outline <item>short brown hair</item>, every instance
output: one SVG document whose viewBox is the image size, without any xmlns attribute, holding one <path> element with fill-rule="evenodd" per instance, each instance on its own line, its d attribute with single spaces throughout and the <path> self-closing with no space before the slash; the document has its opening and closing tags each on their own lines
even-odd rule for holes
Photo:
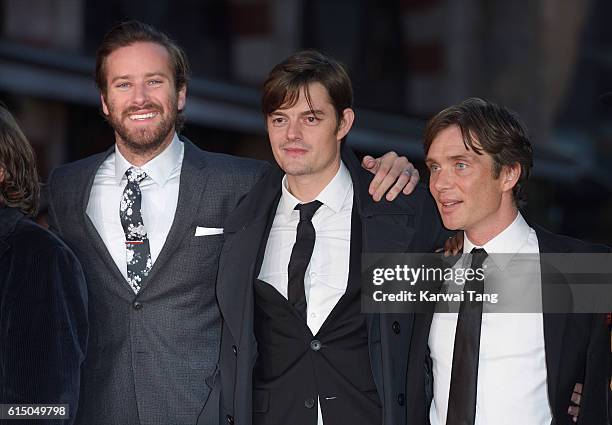
<svg viewBox="0 0 612 425">
<path fill-rule="evenodd" d="M 458 126 L 462 135 L 464 145 L 478 154 L 485 152 L 493 158 L 493 174 L 495 178 L 499 177 L 502 167 L 506 165 L 521 164 L 521 174 L 513 190 L 514 201 L 519 208 L 523 207 L 526 201 L 525 186 L 530 175 L 533 164 L 533 155 L 532 146 L 525 127 L 515 112 L 506 108 L 479 98 L 470 98 L 458 104 L 445 109 L 430 119 L 426 126 L 424 138 L 424 148 L 426 156 L 435 137 L 443 130 L 454 125 Z M 480 147 L 475 146 L 476 141 Z"/>
<path fill-rule="evenodd" d="M 4 176 L 0 184 L 0 207 L 6 206 L 16 208 L 31 216 L 35 216 L 38 211 L 40 188 L 35 156 L 31 146 L 10 112 L 0 104 L 0 168 L 3 172 Z"/>
<path fill-rule="evenodd" d="M 267 116 L 283 106 L 290 107 L 297 103 L 301 89 L 304 89 L 305 97 L 312 109 L 308 87 L 313 83 L 320 83 L 327 91 L 332 104 L 335 110 L 338 127 L 344 110 L 353 106 L 353 92 L 351 82 L 347 72 L 343 65 L 339 62 L 317 50 L 303 50 L 292 55 L 274 67 L 269 74 L 263 86 L 262 105 L 262 113 Z"/>
<path fill-rule="evenodd" d="M 96 53 L 95 78 L 96 84 L 102 94 L 106 97 L 107 89 L 107 83 L 105 67 L 106 58 L 117 49 L 131 45 L 140 42 L 149 42 L 158 44 L 166 48 L 170 57 L 170 66 L 173 72 L 175 87 L 177 92 L 187 86 L 189 77 L 189 63 L 186 55 L 180 46 L 164 33 L 156 29 L 151 26 L 138 21 L 133 20 L 119 23 L 110 29 L 110 30 L 105 36 Z M 184 119 L 179 110 L 176 127 L 178 132 L 181 129 Z"/>
</svg>

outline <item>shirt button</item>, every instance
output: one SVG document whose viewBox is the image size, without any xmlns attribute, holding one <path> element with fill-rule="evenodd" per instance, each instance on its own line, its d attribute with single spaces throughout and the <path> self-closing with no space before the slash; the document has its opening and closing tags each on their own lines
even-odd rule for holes
<svg viewBox="0 0 612 425">
<path fill-rule="evenodd" d="M 396 321 L 394 321 L 392 325 L 392 329 L 395 334 L 399 334 L 400 332 L 400 324 Z"/>
<path fill-rule="evenodd" d="M 132 305 L 134 310 L 141 310 L 143 306 L 142 305 L 142 304 L 136 301 Z"/>
<path fill-rule="evenodd" d="M 322 344 L 318 339 L 317 341 L 316 339 L 311 341 L 310 346 L 313 351 L 318 351 L 322 348 Z"/>
<path fill-rule="evenodd" d="M 317 274 L 316 272 L 311 272 L 310 275 L 312 278 L 316 278 Z"/>
<path fill-rule="evenodd" d="M 397 399 L 399 405 L 402 406 L 405 404 L 405 397 L 404 393 L 399 393 Z"/>
<path fill-rule="evenodd" d="M 313 398 L 309 398 L 305 400 L 304 405 L 306 408 L 310 409 L 314 407 L 315 403 L 314 399 Z"/>
</svg>

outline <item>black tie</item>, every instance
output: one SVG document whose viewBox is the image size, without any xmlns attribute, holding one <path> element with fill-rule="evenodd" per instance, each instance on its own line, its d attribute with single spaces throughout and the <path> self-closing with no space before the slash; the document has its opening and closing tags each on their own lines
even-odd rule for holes
<svg viewBox="0 0 612 425">
<path fill-rule="evenodd" d="M 134 293 L 138 294 L 144 279 L 148 274 L 152 266 L 148 236 L 142 217 L 141 210 L 141 204 L 142 198 L 140 184 L 147 176 L 144 171 L 133 167 L 131 167 L 126 171 L 127 183 L 122 196 L 120 206 L 120 219 L 125 235 L 128 282 Z"/>
<path fill-rule="evenodd" d="M 464 299 L 461 303 L 457 322 L 453 356 L 447 417 L 446 425 L 473 425 L 475 421 L 478 371 L 480 338 L 483 306 L 482 301 L 470 301 L 467 291 L 474 291 L 479 294 L 484 294 L 484 281 L 471 279 L 464 284 Z M 471 251 L 472 259 L 470 268 L 474 271 L 481 268 L 487 254 L 485 250 L 480 248 L 475 248 Z"/>
<path fill-rule="evenodd" d="M 297 227 L 296 241 L 292 250 L 288 267 L 288 300 L 297 310 L 303 319 L 306 320 L 307 305 L 304 286 L 304 281 L 305 273 L 313 253 L 316 235 L 314 227 L 311 220 L 317 210 L 323 204 L 315 200 L 309 203 L 303 204 L 299 204 L 294 208 L 300 211 L 300 220 Z"/>
</svg>

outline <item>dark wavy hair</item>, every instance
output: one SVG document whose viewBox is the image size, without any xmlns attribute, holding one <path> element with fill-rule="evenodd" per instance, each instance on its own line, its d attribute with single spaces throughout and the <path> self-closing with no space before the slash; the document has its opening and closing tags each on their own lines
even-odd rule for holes
<svg viewBox="0 0 612 425">
<path fill-rule="evenodd" d="M 36 161 L 33 150 L 14 118 L 6 108 L 0 104 L 0 174 L 4 174 L 0 181 L 0 207 L 6 206 L 16 208 L 31 216 L 35 216 L 38 210 L 40 190 Z"/>
<path fill-rule="evenodd" d="M 319 83 L 326 89 L 335 111 L 338 130 L 343 111 L 347 108 L 351 108 L 353 103 L 353 94 L 351 81 L 345 68 L 342 64 L 331 57 L 317 50 L 309 49 L 295 53 L 274 67 L 269 74 L 264 84 L 261 105 L 263 114 L 265 118 L 281 107 L 290 108 L 298 102 L 301 90 L 304 90 L 307 103 L 312 108 L 309 88 L 310 84 Z"/>
<path fill-rule="evenodd" d="M 147 24 L 133 20 L 119 23 L 112 27 L 105 36 L 96 53 L 95 78 L 96 84 L 102 95 L 106 97 L 107 89 L 107 83 L 105 65 L 107 57 L 116 50 L 140 42 L 149 42 L 158 44 L 162 46 L 167 50 L 170 57 L 170 67 L 173 71 L 176 92 L 187 86 L 189 77 L 189 65 L 187 57 L 183 49 L 166 34 Z M 179 133 L 184 123 L 184 117 L 181 110 L 177 117 L 176 129 Z"/>
<path fill-rule="evenodd" d="M 458 126 L 462 134 L 464 145 L 478 154 L 487 153 L 493 158 L 493 175 L 496 179 L 505 165 L 521 164 L 521 173 L 517 182 L 513 189 L 513 198 L 517 207 L 522 208 L 526 205 L 526 198 L 525 187 L 529 178 L 533 164 L 533 154 L 532 145 L 524 125 L 516 113 L 507 108 L 479 98 L 470 98 L 458 104 L 445 109 L 429 120 L 426 127 L 424 137 L 424 148 L 426 156 L 435 137 L 443 130 L 453 125 Z M 475 146 L 476 142 L 480 147 Z"/>
</svg>

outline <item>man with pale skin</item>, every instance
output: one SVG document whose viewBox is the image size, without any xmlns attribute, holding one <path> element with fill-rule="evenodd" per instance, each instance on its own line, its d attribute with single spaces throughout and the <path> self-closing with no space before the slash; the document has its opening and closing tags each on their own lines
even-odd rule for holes
<svg viewBox="0 0 612 425">
<path fill-rule="evenodd" d="M 494 423 L 499 425 L 521 423 L 539 424 L 562 423 L 606 424 L 607 372 L 608 357 L 603 316 L 598 314 L 545 313 L 484 313 L 462 304 L 458 313 L 434 313 L 421 315 L 416 322 L 411 351 L 409 378 L 414 386 L 408 389 L 408 408 L 413 411 L 416 423 L 456 425 Z M 609 252 L 609 248 L 553 234 L 525 220 L 520 210 L 524 202 L 524 191 L 532 165 L 532 147 L 524 127 L 515 114 L 505 108 L 474 97 L 442 111 L 428 122 L 425 132 L 426 164 L 431 173 L 429 187 L 446 229 L 463 231 L 463 253 L 472 253 L 471 259 L 481 258 L 479 267 L 504 270 L 504 264 L 490 254 L 513 254 Z M 542 283 L 543 300 L 547 297 L 543 274 L 538 274 L 537 284 Z M 576 388 L 583 395 L 571 394 L 577 381 L 585 384 Z M 579 413 L 573 404 L 570 409 L 570 398 L 581 406 Z M 485 271 L 484 288 L 488 284 Z"/>
<path fill-rule="evenodd" d="M 355 116 L 352 106 L 352 87 L 347 72 L 340 63 L 318 51 L 308 50 L 296 53 L 274 67 L 263 86 L 262 107 L 271 148 L 278 166 L 258 182 L 228 219 L 226 244 L 220 260 L 217 294 L 224 321 L 218 389 L 221 394 L 222 421 L 235 424 L 291 424 L 295 425 L 376 424 L 394 425 L 406 423 L 405 394 L 407 358 L 412 322 L 411 315 L 361 314 L 361 254 L 369 252 L 431 252 L 447 239 L 434 206 L 424 187 L 420 186 L 408 197 L 402 197 L 393 202 L 373 203 L 368 193 L 371 175 L 363 170 L 347 144 Z"/>
<path fill-rule="evenodd" d="M 224 240 L 225 220 L 239 200 L 269 168 L 263 162 L 203 151 L 179 134 L 183 123 L 182 113 L 186 105 L 188 70 L 187 58 L 181 48 L 164 34 L 148 25 L 133 21 L 119 24 L 109 31 L 99 47 L 96 57 L 96 83 L 100 91 L 101 110 L 115 133 L 115 143 L 108 151 L 56 168 L 49 179 L 50 226 L 73 250 L 82 263 L 88 286 L 89 297 L 90 341 L 84 366 L 76 423 L 88 425 L 105 424 L 193 424 L 206 403 L 219 354 L 221 322 L 215 295 L 218 260 Z M 391 153 L 379 159 L 368 158 L 364 163 L 378 176 L 370 191 L 376 198 L 397 196 L 402 190 L 409 193 L 416 183 L 407 160 Z"/>
</svg>

